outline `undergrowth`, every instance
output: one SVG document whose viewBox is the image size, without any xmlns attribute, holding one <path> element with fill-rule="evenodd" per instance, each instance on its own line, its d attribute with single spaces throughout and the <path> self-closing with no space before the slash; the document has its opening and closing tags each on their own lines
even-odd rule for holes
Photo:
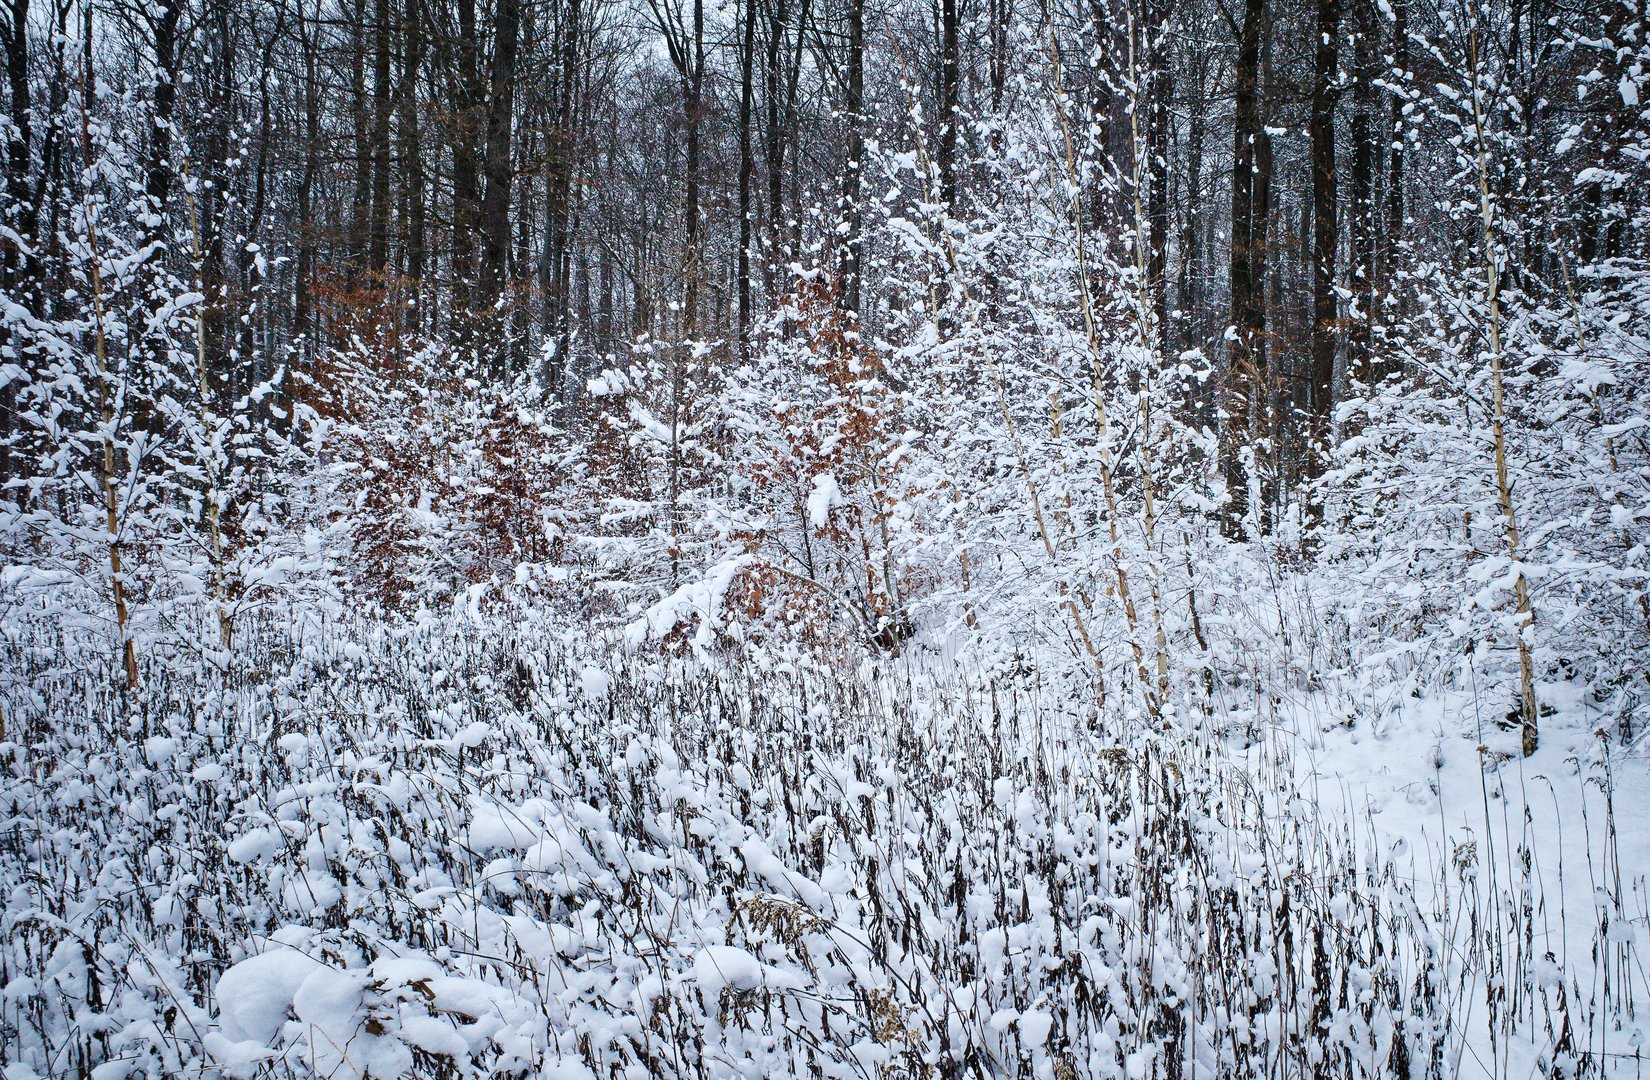
<svg viewBox="0 0 1650 1080">
<path fill-rule="evenodd" d="M 1328 819 L 1299 793 L 1283 750 L 1241 769 L 1193 724 L 1150 733 L 1072 714 L 1064 690 L 1027 675 L 990 682 L 938 677 L 913 664 L 662 659 L 546 633 L 484 633 L 451 623 L 403 634 L 345 626 L 303 630 L 264 622 L 229 672 L 161 656 L 143 671 L 145 695 L 126 698 L 48 627 L 11 631 L 0 660 L 16 674 L 1 757 L 0 879 L 5 898 L 0 1007 L 5 1076 L 755 1076 L 910 1077 L 1451 1076 L 1476 1062 L 1494 1074 L 1602 1075 L 1637 1062 L 1643 923 L 1623 906 L 1644 897 L 1619 872 L 1600 876 L 1594 911 L 1555 911 L 1515 822 L 1429 867 L 1393 855 L 1355 818 Z M 1592 960 L 1543 949 L 1559 916 L 1594 927 Z M 1614 838 L 1613 804 L 1589 828 Z"/>
</svg>

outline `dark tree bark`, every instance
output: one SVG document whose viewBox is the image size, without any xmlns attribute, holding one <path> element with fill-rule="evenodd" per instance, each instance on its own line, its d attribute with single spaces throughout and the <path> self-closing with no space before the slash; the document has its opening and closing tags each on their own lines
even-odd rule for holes
<svg viewBox="0 0 1650 1080">
<path fill-rule="evenodd" d="M 24 243 L 32 247 L 38 223 L 38 206 L 30 199 L 29 182 L 33 138 L 29 57 L 29 0 L 9 0 L 6 20 L 0 23 L 0 45 L 4 46 L 9 89 L 10 133 L 6 143 L 5 203 L 0 208 L 0 223 L 12 227 Z M 21 297 L 24 284 L 35 277 L 34 258 L 24 246 L 0 241 L 0 293 L 8 297 Z M 14 467 L 11 448 L 16 392 L 9 379 L 5 387 L 0 387 L 0 485 L 12 479 Z M 11 339 L 10 330 L 0 324 L 0 356 L 10 351 Z"/>
<path fill-rule="evenodd" d="M 704 44 L 704 0 L 693 0 L 693 24 L 690 55 L 684 48 L 685 117 L 686 121 L 686 203 L 684 208 L 685 242 L 684 336 L 690 340 L 698 334 L 699 300 L 703 275 L 701 243 L 701 147 L 705 61 Z"/>
<path fill-rule="evenodd" d="M 1146 175 L 1147 179 L 1146 206 L 1149 230 L 1148 285 L 1160 342 L 1167 344 L 1169 331 L 1168 283 L 1166 270 L 1169 241 L 1169 149 L 1173 114 L 1171 110 L 1174 82 L 1169 60 L 1168 26 L 1172 10 L 1167 0 L 1158 0 L 1149 7 L 1148 40 L 1146 46 L 1148 64 L 1147 93 L 1147 113 L 1148 125 Z"/>
<path fill-rule="evenodd" d="M 1385 134 L 1390 143 L 1386 186 L 1385 229 L 1382 275 L 1383 290 L 1389 286 L 1397 265 L 1405 230 L 1405 122 L 1402 111 L 1404 101 L 1395 94 L 1389 95 L 1390 111 Z M 1392 27 L 1392 44 L 1389 78 L 1401 85 L 1407 83 L 1408 37 L 1406 10 L 1407 0 L 1390 0 L 1394 15 Z"/>
<path fill-rule="evenodd" d="M 408 301 L 407 324 L 416 333 L 422 326 L 423 280 L 426 273 L 427 243 L 427 196 L 425 186 L 423 151 L 423 132 L 420 117 L 419 82 L 423 66 L 424 22 L 419 0 L 408 0 L 403 15 L 403 51 L 398 103 L 398 139 L 400 150 L 400 177 L 403 189 L 401 199 L 404 217 L 400 231 L 403 247 L 402 268 Z"/>
<path fill-rule="evenodd" d="M 243 298 L 231 295 L 224 255 L 224 201 L 230 186 L 227 162 L 231 152 L 237 88 L 240 84 L 239 48 L 234 5 L 226 0 L 212 0 L 206 7 L 202 21 L 204 33 L 203 61 L 194 79 L 203 120 L 197 122 L 205 131 L 183 150 L 185 164 L 196 182 L 190 196 L 194 209 L 189 246 L 195 248 L 193 274 L 205 298 L 199 313 L 204 327 L 203 340 L 195 343 L 202 351 L 214 408 L 222 408 L 241 386 L 249 386 L 250 370 L 236 370 L 230 352 L 230 303 Z"/>
<path fill-rule="evenodd" d="M 175 170 L 172 161 L 172 148 L 177 96 L 177 77 L 181 43 L 179 34 L 184 0 L 159 0 L 146 10 L 156 66 L 151 91 L 151 130 L 146 165 L 145 193 L 150 216 L 145 237 L 145 243 L 162 243 L 165 233 L 165 215 L 170 199 Z"/>
<path fill-rule="evenodd" d="M 1322 512 L 1318 497 L 1309 484 L 1322 476 L 1330 446 L 1337 330 L 1336 270 L 1338 207 L 1334 130 L 1339 22 L 1339 0 L 1318 0 L 1313 87 L 1309 127 L 1311 149 L 1313 238 L 1312 267 L 1312 310 L 1306 464 L 1308 526 L 1315 526 Z"/>
<path fill-rule="evenodd" d="M 314 290 L 318 255 L 315 221 L 315 194 L 321 168 L 321 87 L 319 71 L 318 29 L 299 6 L 297 28 L 304 78 L 301 94 L 301 109 L 304 120 L 302 172 L 297 192 L 297 251 L 294 288 L 294 336 L 312 351 L 320 340 L 314 312 Z M 288 379 L 285 386 L 290 394 L 292 381 Z"/>
<path fill-rule="evenodd" d="M 279 36 L 284 33 L 284 18 L 277 23 L 264 45 L 259 68 L 259 100 L 258 149 L 252 196 L 247 208 L 242 242 L 236 244 L 238 280 L 246 298 L 247 316 L 240 320 L 240 362 L 247 367 L 250 378 L 245 390 L 273 375 L 271 351 L 257 348 L 258 315 L 269 305 L 264 295 L 267 286 L 265 273 L 266 261 L 261 258 L 264 223 L 269 201 L 269 180 L 272 139 L 271 125 L 273 108 L 271 77 L 273 70 L 271 55 Z"/>
<path fill-rule="evenodd" d="M 45 294 L 35 293 L 33 299 L 44 317 L 53 315 L 68 284 L 62 277 L 67 265 L 60 257 L 60 234 L 65 204 L 66 164 L 73 147 L 68 143 L 67 108 L 69 91 L 74 81 L 69 71 L 71 40 L 68 26 L 75 0 L 58 0 L 53 9 L 52 29 L 55 36 L 51 44 L 44 137 L 38 152 L 39 166 L 28 205 L 16 209 L 19 235 L 33 238 L 38 256 L 26 259 L 21 268 L 28 278 L 17 283 L 20 288 L 36 282 Z"/>
<path fill-rule="evenodd" d="M 740 80 L 740 100 L 738 122 L 739 158 L 737 214 L 738 218 L 737 286 L 738 290 L 737 335 L 740 358 L 748 360 L 751 336 L 753 290 L 752 285 L 751 251 L 753 224 L 752 204 L 755 163 L 753 144 L 753 112 L 756 39 L 756 0 L 744 0 L 742 16 L 742 38 L 739 56 Z"/>
<path fill-rule="evenodd" d="M 776 273 L 782 244 L 783 214 L 783 171 L 785 155 L 785 134 L 782 124 L 785 97 L 783 73 L 788 66 L 786 59 L 788 55 L 787 0 L 772 0 L 768 30 L 765 71 L 766 75 L 764 156 L 767 179 L 768 245 L 768 269 L 770 278 Z M 769 281 L 770 294 L 774 293 L 774 281 Z"/>
<path fill-rule="evenodd" d="M 1248 334 L 1256 388 L 1253 441 L 1261 501 L 1258 511 L 1258 524 L 1262 534 L 1270 534 L 1279 493 L 1278 444 L 1279 428 L 1275 403 L 1276 389 L 1271 345 L 1272 323 L 1282 323 L 1285 314 L 1282 274 L 1283 258 L 1278 254 L 1275 239 L 1281 224 L 1275 212 L 1273 136 L 1267 131 L 1265 93 L 1257 94 L 1258 124 L 1255 157 L 1255 174 L 1251 204 L 1250 245 L 1253 285 L 1248 297 L 1249 313 Z M 1263 60 L 1261 86 L 1269 85 L 1268 65 Z"/>
<path fill-rule="evenodd" d="M 499 0 L 495 20 L 495 36 L 486 113 L 485 171 L 487 183 L 479 215 L 483 244 L 480 278 L 480 304 L 487 310 L 483 316 L 494 331 L 503 328 L 504 320 L 495 309 L 503 298 L 508 278 L 511 237 L 509 210 L 514 173 L 512 156 L 517 58 L 520 36 L 521 0 Z M 500 372 L 512 369 L 510 350 L 502 340 L 490 341 L 491 361 Z"/>
<path fill-rule="evenodd" d="M 1257 265 L 1257 238 L 1263 235 L 1264 216 L 1256 213 L 1256 179 L 1266 174 L 1257 159 L 1265 138 L 1258 101 L 1260 42 L 1265 14 L 1264 0 L 1245 0 L 1234 74 L 1234 128 L 1230 258 L 1230 317 L 1234 330 L 1230 341 L 1220 456 L 1228 497 L 1223 526 L 1229 537 L 1242 538 L 1249 509 L 1249 470 L 1244 460 L 1252 450 L 1251 415 L 1257 403 L 1264 400 L 1264 353 L 1261 339 L 1264 332 L 1264 272 Z"/>
<path fill-rule="evenodd" d="M 146 31 L 155 64 L 150 81 L 150 132 L 144 162 L 144 213 L 139 224 L 140 244 L 144 252 L 142 278 L 145 283 L 136 299 L 136 310 L 131 313 L 134 326 L 142 328 L 134 344 L 138 362 L 134 381 L 139 426 L 150 427 L 165 423 L 154 403 L 161 391 L 171 362 L 165 329 L 157 317 L 171 290 L 167 265 L 171 197 L 175 183 L 173 153 L 179 71 L 182 49 L 183 0 L 159 0 L 139 10 L 138 17 Z"/>
<path fill-rule="evenodd" d="M 617 329 L 616 314 L 616 276 L 613 259 L 609 247 L 603 244 L 598 251 L 598 272 L 600 280 L 600 290 L 595 327 L 598 347 L 604 351 L 614 348 Z"/>
<path fill-rule="evenodd" d="M 1353 80 L 1353 109 L 1349 132 L 1352 145 L 1352 159 L 1348 193 L 1352 205 L 1351 266 L 1352 290 L 1358 307 L 1348 332 L 1348 366 L 1351 380 L 1367 387 L 1373 380 L 1371 342 L 1375 300 L 1375 250 L 1377 226 L 1374 183 L 1376 165 L 1374 80 L 1377 51 L 1375 12 L 1371 0 L 1353 0 L 1356 23 Z"/>
<path fill-rule="evenodd" d="M 456 336 L 461 349 L 468 347 L 473 314 L 476 235 L 480 220 L 481 163 L 477 145 L 479 117 L 484 107 L 484 92 L 481 83 L 475 0 L 456 0 L 457 38 L 449 47 L 455 98 L 450 139 L 452 166 L 451 197 L 451 271 L 456 319 Z"/>
<path fill-rule="evenodd" d="M 392 30 L 390 0 L 374 0 L 372 33 L 373 63 L 370 213 L 367 268 L 381 284 L 388 263 L 392 93 L 391 78 Z"/>
<path fill-rule="evenodd" d="M 991 107 L 994 112 L 999 112 L 1002 107 L 1009 63 L 1009 26 L 1012 10 L 1011 0 L 988 0 L 988 32 L 989 38 L 988 73 Z"/>
<path fill-rule="evenodd" d="M 770 13 L 766 71 L 766 113 L 764 154 L 768 185 L 768 215 L 767 258 L 770 295 L 776 295 L 779 289 L 778 276 L 791 243 L 784 184 L 787 177 L 787 159 L 796 123 L 801 61 L 804 50 L 804 32 L 809 20 L 811 0 L 801 0 L 793 26 L 788 0 L 773 0 L 774 5 Z"/>
<path fill-rule="evenodd" d="M 30 175 L 33 141 L 33 115 L 29 65 L 29 36 L 30 0 L 9 0 L 5 21 L 0 21 L 0 45 L 4 46 L 10 99 L 9 106 L 10 132 L 6 144 L 5 206 L 0 221 L 10 224 L 25 241 L 32 244 L 38 221 L 38 208 L 30 197 Z M 17 295 L 15 291 L 20 284 L 32 277 L 32 255 L 13 243 L 4 243 L 0 282 L 8 295 Z"/>
<path fill-rule="evenodd" d="M 1185 173 L 1180 234 L 1180 256 L 1176 294 L 1178 305 L 1189 322 L 1188 333 L 1176 335 L 1180 343 L 1188 345 L 1201 341 L 1205 331 L 1203 319 L 1203 267 L 1199 208 L 1202 201 L 1202 160 L 1205 122 L 1202 112 L 1201 86 L 1189 103 L 1185 163 Z"/>
<path fill-rule="evenodd" d="M 857 315 L 860 309 L 861 283 L 862 214 L 860 207 L 864 161 L 864 0 L 847 0 L 848 34 L 846 64 L 844 115 L 847 125 L 847 151 L 842 183 L 842 223 L 840 271 L 842 303 L 845 309 Z M 954 128 L 954 123 L 947 122 L 947 130 Z"/>
<path fill-rule="evenodd" d="M 550 167 L 547 182 L 546 233 L 541 275 L 541 290 L 545 296 L 544 329 L 559 341 L 558 356 L 565 365 L 572 338 L 571 286 L 573 229 L 575 217 L 574 174 L 579 164 L 583 65 L 580 46 L 583 12 L 581 0 L 567 0 L 561 34 L 556 119 L 550 142 Z M 551 373 L 552 386 L 559 384 L 560 371 Z"/>
<path fill-rule="evenodd" d="M 347 257 L 355 270 L 362 268 L 368 259 L 373 227 L 373 121 L 367 84 L 367 58 L 371 50 L 366 0 L 356 0 L 349 22 L 349 45 L 350 67 L 348 101 L 352 122 L 354 166 Z"/>
<path fill-rule="evenodd" d="M 703 276 L 701 262 L 702 123 L 704 112 L 705 57 L 703 0 L 692 0 L 691 15 L 671 5 L 670 0 L 649 0 L 653 16 L 681 85 L 685 139 L 685 201 L 683 213 L 684 238 L 681 269 L 684 282 L 683 337 L 692 338 L 698 331 L 699 301 Z"/>
<path fill-rule="evenodd" d="M 960 22 L 957 0 L 941 0 L 940 17 L 939 143 L 937 162 L 939 167 L 941 200 L 952 212 L 956 211 L 958 126 L 960 119 L 960 87 L 959 44 Z"/>
</svg>

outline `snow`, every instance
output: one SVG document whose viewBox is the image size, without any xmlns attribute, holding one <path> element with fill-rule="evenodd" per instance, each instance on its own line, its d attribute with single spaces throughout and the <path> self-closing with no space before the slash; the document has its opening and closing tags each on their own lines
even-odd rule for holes
<svg viewBox="0 0 1650 1080">
<path fill-rule="evenodd" d="M 176 1053 L 226 1075 L 400 1076 L 436 1057 L 464 1076 L 516 1069 L 542 1075 L 603 1074 L 653 1037 L 680 1047 L 711 1076 L 841 1074 L 889 1064 L 910 1045 L 1055 1066 L 1083 1018 L 1073 995 L 1103 991 L 1117 1023 L 1166 992 L 1191 1005 L 1188 1053 L 1211 1075 L 1232 1066 L 1231 1031 L 1252 1024 L 1251 1061 L 1280 1060 L 1290 1045 L 1276 1033 L 1311 1011 L 1313 927 L 1383 928 L 1383 954 L 1330 955 L 1361 1006 L 1331 1013 L 1332 1045 L 1377 1060 L 1399 1031 L 1376 989 L 1432 964 L 1443 979 L 1436 1004 L 1403 1014 L 1409 1045 L 1470 1077 L 1478 1060 L 1532 1068 L 1546 1051 L 1520 1027 L 1491 1036 L 1482 1013 L 1460 1029 L 1439 1019 L 1483 998 L 1485 934 L 1510 948 L 1522 926 L 1492 919 L 1500 895 L 1531 895 L 1530 1008 L 1555 1008 L 1555 978 L 1587 980 L 1597 945 L 1636 959 L 1647 944 L 1638 902 L 1650 840 L 1627 825 L 1627 809 L 1650 799 L 1643 771 L 1608 767 L 1607 743 L 1581 722 L 1592 698 L 1547 687 L 1554 714 L 1536 757 L 1503 756 L 1516 734 L 1477 727 L 1470 693 L 1399 695 L 1378 722 L 1348 722 L 1338 683 L 1267 703 L 1264 740 L 1222 737 L 1201 712 L 1172 738 L 1139 727 L 1125 744 L 1092 729 L 1063 693 L 1038 698 L 1029 680 L 998 681 L 996 716 L 974 711 L 984 687 L 952 681 L 939 656 L 858 668 L 853 678 L 879 694 L 819 689 L 820 668 L 772 657 L 730 665 L 689 654 L 670 662 L 564 636 L 523 712 L 504 691 L 476 698 L 470 688 L 524 656 L 495 636 L 477 652 L 461 622 L 413 640 L 356 640 L 281 681 L 281 720 L 255 696 L 217 695 L 237 730 L 268 731 L 305 714 L 305 736 L 214 743 L 182 721 L 140 742 L 69 750 L 12 796 L 86 828 L 87 782 L 170 793 L 145 816 L 107 819 L 176 836 L 204 835 L 196 822 L 231 820 L 231 831 L 203 842 L 227 856 L 235 890 L 139 860 L 156 899 L 148 916 L 105 904 L 157 966 L 97 963 L 96 985 L 118 985 L 134 1054 Z M 195 985 L 165 958 L 194 910 L 223 911 L 238 930 L 221 970 Z M 0 1009 L 33 1008 L 43 985 L 78 1001 L 95 983 L 79 944 L 67 938 L 0 996 Z M 1163 1053 L 1108 1022 L 1085 1028 L 1098 1077 L 1150 1075 Z M 1226 917 L 1263 941 L 1294 934 L 1293 953 L 1211 951 Z M 1196 995 L 1208 964 L 1227 973 L 1253 1019 L 1237 1019 Z M 102 895 L 80 844 L 64 845 L 66 897 Z M 1576 1030 L 1605 1048 L 1643 1038 L 1635 1020 L 1615 1034 L 1576 1011 Z M 317 677 L 347 654 L 392 683 Z M 1283 897 L 1309 875 L 1324 884 L 1280 926 Z M 188 1006 L 165 1038 L 141 1036 L 176 996 Z M 1619 894 L 1596 870 L 1619 863 L 1630 879 Z M 10 905 L 56 902 L 22 887 Z M 209 762 L 220 770 L 210 785 L 192 779 Z M 826 1027 L 864 1034 L 821 1042 Z"/>
<path fill-rule="evenodd" d="M 227 969 L 219 978 L 216 990 L 219 1033 L 227 1040 L 237 1043 L 250 1041 L 266 1046 L 271 1044 L 285 1023 L 291 1018 L 295 996 L 308 978 L 323 968 L 322 964 L 299 950 L 275 945 L 267 952 L 250 957 Z"/>
<path fill-rule="evenodd" d="M 824 529 L 828 524 L 831 510 L 843 501 L 842 493 L 834 476 L 829 473 L 822 473 L 814 478 L 813 485 L 807 501 L 807 508 L 810 525 L 815 529 Z"/>
<path fill-rule="evenodd" d="M 281 850 L 285 842 L 280 829 L 272 827 L 263 827 L 241 835 L 228 844 L 226 852 L 231 859 L 238 863 L 253 863 L 272 855 Z"/>
<path fill-rule="evenodd" d="M 153 207 L 112 193 L 141 189 L 142 94 L 98 87 L 91 155 L 49 245 L 0 229 L 50 265 L 57 292 L 0 297 L 7 476 L 0 498 L 0 1058 L 5 1076 L 676 1078 L 965 1076 L 1089 1080 L 1159 1077 L 1639 1076 L 1650 1053 L 1650 768 L 1650 395 L 1650 291 L 1643 207 L 1643 44 L 1587 36 L 1582 4 L 1527 32 L 1562 44 L 1544 104 L 1448 54 L 1437 11 L 1411 10 L 1424 78 L 1388 71 L 1384 109 L 1416 175 L 1374 295 L 1338 274 L 1339 324 L 1374 321 L 1381 377 L 1348 381 L 1322 458 L 1308 456 L 1288 386 L 1301 361 L 1303 253 L 1280 246 L 1273 320 L 1281 405 L 1264 445 L 1227 446 L 1231 346 L 1221 265 L 1162 327 L 1142 285 L 1133 155 L 1107 146 L 1105 115 L 1066 130 L 1087 92 L 1049 84 L 1043 43 L 1018 40 L 1002 111 L 967 96 L 968 197 L 942 198 L 922 97 L 878 120 L 859 162 L 877 190 L 855 207 L 868 295 L 850 312 L 833 262 L 851 218 L 819 206 L 767 260 L 748 350 L 721 325 L 726 242 L 677 262 L 670 214 L 610 251 L 655 311 L 599 344 L 591 326 L 536 351 L 556 375 L 501 379 L 455 346 L 443 295 L 407 331 L 353 334 L 335 302 L 294 365 L 276 282 L 223 322 L 258 329 L 228 401 L 200 386 L 192 339 L 204 301 Z M 1300 177 L 1301 102 L 1271 102 L 1280 184 Z M 107 275 L 113 350 L 92 353 L 91 267 Z M 1550 201 L 1551 222 L 1478 189 L 1479 171 Z M 1072 77 L 1120 76 L 1103 34 L 1072 55 Z M 1588 110 L 1632 109 L 1603 155 Z M 1213 141 L 1205 194 L 1229 182 L 1229 142 Z M 541 296 L 527 288 L 510 311 L 534 335 Z M 707 303 L 690 313 L 680 290 L 702 271 Z M 805 113 L 837 131 L 831 101 L 814 93 Z M 1517 720 L 1528 703 L 1541 738 L 1527 753 Z M 1071 215 L 1104 202 L 1101 228 L 1073 229 Z M 178 359 L 139 370 L 146 343 Z"/>
<path fill-rule="evenodd" d="M 646 613 L 627 627 L 625 633 L 627 642 L 634 646 L 649 640 L 656 640 L 681 627 L 692 625 L 695 630 L 691 639 L 696 648 L 702 649 L 712 644 L 712 636 L 717 626 L 722 601 L 734 579 L 752 561 L 748 556 L 741 554 L 724 560 L 707 575 L 684 584 L 648 609 Z"/>
<path fill-rule="evenodd" d="M 580 679 L 581 688 L 586 697 L 595 700 L 605 698 L 611 686 L 611 680 L 605 672 L 598 668 L 592 667 L 586 667 L 581 674 Z"/>
<path fill-rule="evenodd" d="M 767 968 L 751 954 L 739 948 L 728 946 L 708 946 L 700 951 L 693 964 L 693 975 L 700 988 L 708 994 L 715 995 L 724 988 L 750 990 L 764 985 Z"/>
</svg>

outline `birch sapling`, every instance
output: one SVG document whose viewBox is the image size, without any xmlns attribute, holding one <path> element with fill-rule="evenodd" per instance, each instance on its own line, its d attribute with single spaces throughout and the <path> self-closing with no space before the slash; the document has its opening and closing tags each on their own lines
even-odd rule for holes
<svg viewBox="0 0 1650 1080">
<path fill-rule="evenodd" d="M 1147 666 L 1126 564 L 1121 551 L 1120 517 L 1112 455 L 1112 432 L 1105 400 L 1102 365 L 1102 340 L 1089 278 L 1089 264 L 1081 198 L 1072 198 L 1071 202 L 1080 304 L 1091 371 L 1091 390 L 1098 431 L 1099 470 L 1107 516 L 1107 526 L 1119 599 L 1123 606 L 1129 637 L 1145 710 L 1154 721 L 1160 718 L 1162 706 Z M 1049 48 L 1055 96 L 1055 109 L 1061 131 L 1065 174 L 1061 179 L 1073 193 L 1082 191 L 1082 179 L 1067 109 L 1060 50 L 1050 26 Z"/>
<path fill-rule="evenodd" d="M 1534 753 L 1539 743 L 1537 703 L 1535 698 L 1532 642 L 1534 618 L 1526 575 L 1522 566 L 1520 535 L 1508 468 L 1505 429 L 1505 403 L 1504 368 L 1494 207 L 1490 189 L 1487 121 L 1483 97 L 1485 92 L 1480 79 L 1477 29 L 1469 33 L 1469 62 L 1472 74 L 1470 98 L 1475 141 L 1477 186 L 1482 232 L 1482 265 L 1487 301 L 1491 396 L 1491 421 L 1497 498 L 1504 521 L 1508 557 L 1513 566 L 1520 677 L 1520 701 L 1521 748 L 1525 757 Z"/>
<path fill-rule="evenodd" d="M 100 488 L 105 511 L 106 553 L 125 689 L 129 693 L 137 690 L 138 678 L 135 645 L 130 631 L 124 569 L 119 498 L 114 475 L 118 456 L 115 441 L 116 417 L 108 357 L 108 342 L 101 248 L 97 228 L 97 211 L 91 192 L 93 169 L 88 95 L 90 82 L 89 71 L 83 66 L 81 76 L 81 136 L 83 165 L 87 181 L 87 196 L 84 204 L 93 305 L 94 351 L 101 436 Z"/>
<path fill-rule="evenodd" d="M 210 579 L 221 647 L 227 652 L 232 645 L 232 622 L 224 591 L 224 548 L 221 524 L 222 496 L 219 460 L 220 449 L 216 433 L 216 417 L 211 408 L 211 391 L 209 373 L 201 238 L 192 180 L 186 159 L 182 168 L 183 187 L 191 233 L 191 251 L 196 273 L 196 285 L 203 295 L 197 304 L 194 322 L 198 384 L 197 433 L 197 452 L 202 462 L 206 479 L 202 515 L 207 534 Z"/>
</svg>

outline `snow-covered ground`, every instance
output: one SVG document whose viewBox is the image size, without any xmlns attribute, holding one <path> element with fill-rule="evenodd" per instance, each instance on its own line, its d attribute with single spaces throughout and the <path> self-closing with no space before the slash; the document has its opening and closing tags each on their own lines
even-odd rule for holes
<svg viewBox="0 0 1650 1080">
<path fill-rule="evenodd" d="M 1528 759 L 1519 755 L 1518 732 L 1494 723 L 1471 693 L 1440 694 L 1406 702 L 1373 731 L 1366 725 L 1327 722 L 1321 700 L 1297 704 L 1279 717 L 1276 730 L 1286 737 L 1297 781 L 1319 808 L 1355 825 L 1372 849 L 1407 870 L 1420 902 L 1454 935 L 1446 966 L 1472 988 L 1461 995 L 1449 1067 L 1452 1075 L 1545 1076 L 1559 1031 L 1528 1030 L 1498 1045 L 1485 1024 L 1488 957 L 1471 955 L 1474 923 L 1509 917 L 1490 905 L 1529 902 L 1530 910 L 1514 912 L 1492 947 L 1533 954 L 1529 982 L 1536 992 L 1556 993 L 1561 980 L 1586 1001 L 1604 1002 L 1614 994 L 1636 1003 L 1637 1019 L 1622 1025 L 1602 1024 L 1571 1037 L 1612 1071 L 1638 1076 L 1647 1034 L 1642 1007 L 1647 991 L 1642 960 L 1650 901 L 1645 878 L 1650 869 L 1650 770 L 1596 725 L 1596 711 L 1584 694 L 1560 684 L 1546 686 L 1543 746 Z"/>
<path fill-rule="evenodd" d="M 303 635 L 268 632 L 227 675 L 176 659 L 146 667 L 146 694 L 130 701 L 66 657 L 61 643 L 14 634 L 6 647 L 26 689 L 7 702 L 0 877 L 6 898 L 0 1010 L 7 1080 L 38 1076 L 1023 1076 L 1028 1077 L 1637 1075 L 1646 1001 L 1644 763 L 1587 731 L 1584 700 L 1561 702 L 1537 757 L 1506 756 L 1512 736 L 1487 723 L 1481 752 L 1469 696 L 1414 699 L 1376 723 L 1309 695 L 1236 734 L 1215 715 L 1184 716 L 1168 730 L 1098 726 L 1060 681 L 1032 672 L 986 680 L 917 660 L 830 663 L 823 657 L 677 658 L 555 634 L 451 623 L 400 636 L 367 626 Z"/>
</svg>

